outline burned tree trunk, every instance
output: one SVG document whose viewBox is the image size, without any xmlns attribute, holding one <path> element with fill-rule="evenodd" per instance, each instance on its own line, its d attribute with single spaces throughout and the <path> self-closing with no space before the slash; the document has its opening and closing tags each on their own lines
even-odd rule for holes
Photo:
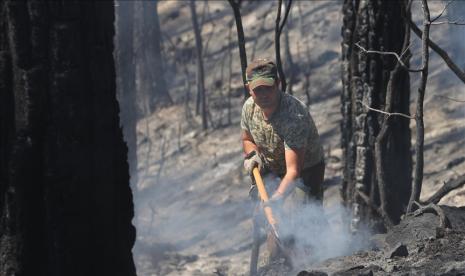
<svg viewBox="0 0 465 276">
<path fill-rule="evenodd" d="M 194 0 L 190 0 L 190 6 L 191 16 L 195 38 L 197 67 L 197 76 L 196 80 L 197 88 L 197 94 L 196 113 L 198 116 L 201 107 L 202 111 L 201 114 L 202 122 L 202 126 L 205 131 L 208 127 L 207 122 L 207 110 L 206 106 L 205 83 L 203 59 L 203 48 L 201 35 L 201 31 L 198 23 Z"/>
<path fill-rule="evenodd" d="M 283 20 L 281 21 L 281 16 L 282 0 L 279 0 L 277 14 L 275 22 L 275 49 L 276 63 L 279 76 L 281 84 L 281 91 L 286 92 L 287 87 L 287 83 L 286 79 L 282 65 L 280 50 L 281 50 L 280 43 L 280 36 L 282 32 L 282 30 L 286 23 L 287 18 L 289 14 L 292 3 L 292 0 L 289 0 L 286 6 L 286 8 Z"/>
<path fill-rule="evenodd" d="M 237 0 L 237 2 L 234 0 L 228 0 L 233 10 L 236 25 L 238 40 L 239 51 L 240 57 L 241 66 L 241 70 L 244 88 L 244 99 L 247 99 L 249 95 L 248 90 L 246 87 L 246 78 L 247 58 L 245 46 L 245 38 L 242 23 L 242 19 L 240 11 L 240 7 L 242 0 Z"/>
<path fill-rule="evenodd" d="M 127 150 L 123 140 L 118 118 L 118 106 L 115 95 L 115 71 L 113 59 L 114 11 L 113 2 L 72 2 L 2 1 L 0 5 L 0 234 L 0 275 L 136 275 L 131 252 L 135 237 L 135 229 L 131 224 L 133 208 L 126 157 Z"/>
<path fill-rule="evenodd" d="M 394 222 L 398 222 L 407 205 L 410 192 L 412 163 L 411 161 L 409 120 L 400 116 L 389 118 L 389 131 L 383 138 L 380 145 L 383 153 L 382 169 L 385 177 L 385 189 L 380 192 L 376 171 L 374 146 L 382 124 L 386 115 L 367 110 L 366 106 L 383 110 L 387 104 L 386 95 L 390 72 L 394 70 L 397 60 L 392 56 L 368 54 L 360 49 L 357 45 L 369 50 L 390 51 L 401 54 L 405 38 L 406 22 L 401 15 L 407 14 L 405 1 L 390 2 L 386 1 L 346 1 L 344 3 L 344 21 L 342 29 L 343 40 L 342 47 L 342 69 L 343 91 L 341 97 L 343 118 L 341 124 L 342 139 L 341 144 L 343 151 L 344 164 L 342 196 L 345 202 L 353 211 L 354 218 L 352 226 L 356 229 L 359 221 L 372 219 L 377 216 L 373 211 L 373 206 L 369 206 L 364 198 L 369 197 L 369 201 L 379 206 L 381 200 L 380 196 L 384 196 L 387 215 Z M 401 68 L 391 83 L 393 91 L 390 108 L 391 112 L 409 114 L 409 103 L 410 89 L 408 72 Z"/>
</svg>

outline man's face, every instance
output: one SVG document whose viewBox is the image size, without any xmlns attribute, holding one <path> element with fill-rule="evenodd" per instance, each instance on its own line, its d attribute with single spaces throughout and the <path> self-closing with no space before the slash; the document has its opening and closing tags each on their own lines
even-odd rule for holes
<svg viewBox="0 0 465 276">
<path fill-rule="evenodd" d="M 264 86 L 264 85 L 256 87 L 255 89 L 249 89 L 250 94 L 252 97 L 255 103 L 261 108 L 270 108 L 275 107 L 279 99 L 279 90 L 278 88 L 279 82 L 277 81 L 276 80 L 273 86 Z"/>
</svg>

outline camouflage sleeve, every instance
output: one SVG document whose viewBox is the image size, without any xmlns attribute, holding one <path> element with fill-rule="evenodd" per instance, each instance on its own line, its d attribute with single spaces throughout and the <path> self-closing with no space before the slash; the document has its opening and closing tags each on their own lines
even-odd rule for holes
<svg viewBox="0 0 465 276">
<path fill-rule="evenodd" d="M 311 127 L 309 124 L 308 117 L 298 113 L 297 117 L 287 123 L 284 132 L 284 145 L 286 150 L 291 149 L 300 149 L 305 147 L 308 140 L 308 136 L 310 135 Z"/>
<path fill-rule="evenodd" d="M 245 130 L 250 131 L 249 122 L 250 106 L 251 108 L 249 101 L 246 101 L 243 106 L 242 108 L 241 117 L 241 129 Z"/>
</svg>

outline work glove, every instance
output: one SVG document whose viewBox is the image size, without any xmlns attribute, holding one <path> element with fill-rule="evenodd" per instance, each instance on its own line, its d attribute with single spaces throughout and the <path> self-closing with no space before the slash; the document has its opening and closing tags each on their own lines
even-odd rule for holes
<svg viewBox="0 0 465 276">
<path fill-rule="evenodd" d="M 252 151 L 245 157 L 244 162 L 244 167 L 248 174 L 251 175 L 254 168 L 257 167 L 261 172 L 264 168 L 264 164 L 263 161 L 260 156 L 256 151 Z"/>
</svg>

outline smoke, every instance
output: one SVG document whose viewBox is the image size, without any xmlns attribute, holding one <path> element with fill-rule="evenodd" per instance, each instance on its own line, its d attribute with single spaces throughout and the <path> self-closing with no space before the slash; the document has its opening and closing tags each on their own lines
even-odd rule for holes
<svg viewBox="0 0 465 276">
<path fill-rule="evenodd" d="M 288 199 L 285 199 L 281 209 L 275 208 L 275 212 L 279 222 L 278 233 L 285 244 L 291 240 L 294 245 L 293 251 L 298 255 L 294 261 L 297 265 L 305 266 L 331 258 L 341 256 L 349 255 L 356 251 L 368 248 L 371 234 L 367 226 L 361 226 L 357 233 L 351 233 L 349 226 L 351 219 L 350 212 L 343 206 L 339 204 L 323 207 L 321 203 L 314 201 L 289 210 L 288 205 Z M 267 177 L 264 182 L 271 188 L 276 187 L 279 183 L 278 179 Z"/>
<path fill-rule="evenodd" d="M 248 267 L 244 261 L 249 259 L 252 239 L 251 219 L 254 207 L 247 193 L 247 186 L 243 183 L 239 185 L 229 182 L 238 172 L 237 168 L 241 165 L 240 153 L 232 153 L 226 156 L 215 169 L 214 177 L 205 169 L 215 165 L 207 162 L 186 172 L 184 177 L 164 179 L 139 195 L 136 202 L 136 224 L 138 236 L 134 251 L 139 271 L 147 271 L 143 261 L 146 256 L 151 256 L 152 266 L 158 266 L 156 273 L 163 275 L 163 269 L 171 266 L 170 262 L 177 264 L 193 260 L 206 271 L 221 259 L 233 270 L 233 274 L 247 273 Z M 292 221 L 285 219 L 284 214 L 275 209 L 279 224 L 279 234 L 284 243 L 293 236 L 297 255 L 293 262 L 296 266 L 304 268 L 314 263 L 335 257 L 347 255 L 367 247 L 370 233 L 363 228 L 356 236 L 349 232 L 350 212 L 340 205 L 327 206 L 323 207 L 316 203 L 310 203 L 293 211 Z M 279 182 L 277 178 L 265 177 L 264 181 L 270 194 Z M 175 255 L 179 260 L 168 259 Z M 262 226 L 267 229 L 267 223 Z M 211 272 L 217 268 L 212 267 Z"/>
</svg>

